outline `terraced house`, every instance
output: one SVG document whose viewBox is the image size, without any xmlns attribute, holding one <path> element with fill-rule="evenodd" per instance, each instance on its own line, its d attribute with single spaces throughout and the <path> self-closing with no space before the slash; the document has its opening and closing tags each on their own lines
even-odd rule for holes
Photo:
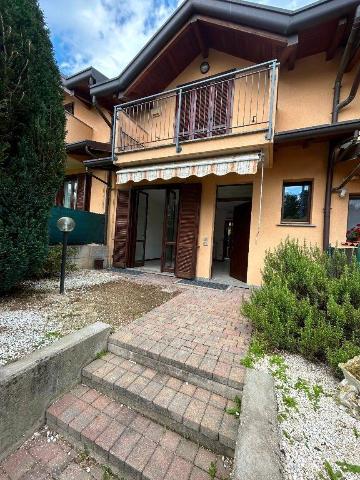
<svg viewBox="0 0 360 480">
<path fill-rule="evenodd" d="M 152 271 L 167 272 L 181 278 L 234 279 L 259 285 L 265 252 L 289 236 L 328 248 L 337 245 L 346 248 L 347 239 L 356 244 L 358 237 L 354 228 L 360 221 L 360 98 L 358 91 L 360 80 L 360 0 L 322 0 L 295 12 L 239 1 L 215 0 L 186 0 L 117 78 L 108 79 L 92 68 L 64 80 L 65 107 L 68 112 L 68 175 L 56 201 L 63 206 L 103 214 L 106 246 L 103 253 L 106 264 L 118 267 L 148 268 Z"/>
</svg>

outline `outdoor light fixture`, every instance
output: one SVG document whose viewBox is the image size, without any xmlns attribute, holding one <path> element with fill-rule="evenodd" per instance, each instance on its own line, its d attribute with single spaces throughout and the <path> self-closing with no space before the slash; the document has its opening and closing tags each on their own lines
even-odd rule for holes
<svg viewBox="0 0 360 480">
<path fill-rule="evenodd" d="M 208 62 L 206 61 L 205 61 L 201 63 L 200 67 L 200 71 L 202 74 L 206 74 L 210 70 L 210 66 Z"/>
<path fill-rule="evenodd" d="M 63 236 L 62 259 L 61 264 L 60 287 L 60 294 L 64 293 L 65 272 L 66 258 L 67 245 L 68 237 L 69 233 L 74 230 L 76 224 L 74 220 L 70 217 L 62 217 L 58 219 L 57 224 L 58 229 L 63 232 Z"/>
<path fill-rule="evenodd" d="M 342 188 L 338 190 L 338 196 L 341 198 L 345 198 L 347 194 L 347 190 L 344 188 Z"/>
</svg>

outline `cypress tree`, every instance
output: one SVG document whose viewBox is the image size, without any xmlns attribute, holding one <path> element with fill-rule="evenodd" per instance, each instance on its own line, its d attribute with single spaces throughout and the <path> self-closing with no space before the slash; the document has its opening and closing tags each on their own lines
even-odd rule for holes
<svg viewBox="0 0 360 480">
<path fill-rule="evenodd" d="M 51 207 L 63 176 L 65 155 L 65 118 L 62 101 L 61 78 L 55 62 L 52 47 L 42 13 L 36 0 L 0 0 L 0 293 L 6 292 L 20 281 L 32 275 L 41 265 L 46 257 L 48 245 L 48 220 Z"/>
</svg>

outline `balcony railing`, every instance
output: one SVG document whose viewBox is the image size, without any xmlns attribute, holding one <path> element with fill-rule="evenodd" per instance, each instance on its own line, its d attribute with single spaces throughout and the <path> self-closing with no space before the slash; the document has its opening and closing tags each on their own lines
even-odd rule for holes
<svg viewBox="0 0 360 480">
<path fill-rule="evenodd" d="M 273 116 L 276 94 L 278 62 L 275 60 L 243 69 L 238 69 L 157 94 L 115 106 L 115 124 L 113 138 L 113 154 L 153 148 L 165 145 L 175 145 L 177 153 L 181 151 L 181 144 L 195 140 L 217 138 L 222 136 L 265 131 L 267 139 L 271 139 L 273 131 Z"/>
</svg>

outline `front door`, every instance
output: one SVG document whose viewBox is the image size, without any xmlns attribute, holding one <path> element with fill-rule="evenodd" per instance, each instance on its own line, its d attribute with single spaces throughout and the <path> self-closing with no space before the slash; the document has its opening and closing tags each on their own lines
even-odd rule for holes
<svg viewBox="0 0 360 480">
<path fill-rule="evenodd" d="M 247 279 L 248 257 L 251 219 L 251 202 L 235 206 L 233 216 L 233 225 L 230 258 L 230 276 L 246 283 Z"/>
</svg>

